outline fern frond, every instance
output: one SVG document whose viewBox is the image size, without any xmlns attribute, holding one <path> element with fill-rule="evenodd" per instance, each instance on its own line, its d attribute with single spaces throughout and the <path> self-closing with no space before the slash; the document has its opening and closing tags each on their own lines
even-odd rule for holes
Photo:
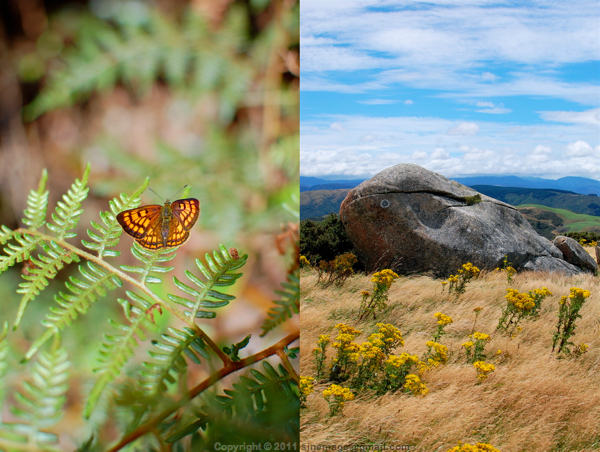
<svg viewBox="0 0 600 452">
<path fill-rule="evenodd" d="M 31 229 L 35 230 L 43 226 L 46 222 L 46 217 L 48 202 L 49 191 L 46 188 L 48 174 L 46 169 L 44 169 L 37 190 L 31 190 L 28 196 L 27 203 L 27 209 L 24 211 L 25 217 L 22 222 L 27 225 Z"/>
<path fill-rule="evenodd" d="M 51 215 L 56 224 L 48 223 L 48 228 L 52 231 L 57 234 L 57 239 L 61 240 L 74 237 L 77 235 L 68 231 L 76 227 L 83 209 L 81 209 L 81 203 L 87 196 L 89 189 L 86 187 L 90 170 L 90 165 L 88 162 L 81 181 L 77 179 L 65 195 L 63 195 L 63 202 L 59 201 L 57 203 L 56 212 Z"/>
<path fill-rule="evenodd" d="M 212 259 L 208 252 L 205 256 L 208 267 L 203 264 L 200 260 L 196 258 L 196 265 L 207 280 L 203 282 L 199 277 L 186 270 L 185 273 L 189 280 L 201 289 L 199 291 L 174 278 L 174 282 L 177 287 L 192 298 L 191 299 L 169 294 L 168 299 L 185 307 L 190 311 L 184 310 L 184 314 L 190 319 L 201 318 L 214 318 L 216 313 L 202 310 L 199 308 L 208 308 L 213 309 L 227 305 L 235 297 L 215 290 L 214 287 L 224 287 L 233 285 L 238 278 L 243 275 L 239 273 L 232 273 L 244 265 L 248 256 L 244 255 L 236 259 L 232 257 L 224 246 L 220 244 L 220 253 L 214 250 Z"/>
<path fill-rule="evenodd" d="M 241 376 L 237 382 L 233 384 L 233 389 L 224 389 L 225 395 L 216 395 L 216 406 L 204 406 L 194 414 L 194 419 L 184 418 L 167 438 L 165 442 L 172 443 L 178 441 L 186 436 L 194 433 L 200 429 L 213 428 L 213 433 L 225 436 L 235 431 L 236 437 L 247 438 L 258 433 L 263 438 L 267 438 L 272 434 L 277 438 L 287 437 L 291 439 L 297 436 L 299 425 L 298 413 L 299 407 L 299 395 L 297 385 L 284 367 L 280 364 L 277 371 L 267 361 L 263 361 L 264 373 L 252 368 L 251 373 L 252 377 Z M 211 442 L 219 439 L 211 435 Z M 239 432 L 238 428 L 248 430 Z"/>
<path fill-rule="evenodd" d="M 175 267 L 163 267 L 158 264 L 172 260 L 176 255 L 177 248 L 164 248 L 154 251 L 148 250 L 139 245 L 137 242 L 134 242 L 131 250 L 133 255 L 145 265 L 141 266 L 135 266 L 121 265 L 121 267 L 124 271 L 136 273 L 140 273 L 140 282 L 145 285 L 149 283 L 155 284 L 163 282 L 160 278 L 150 275 L 151 272 L 160 273 L 166 273 L 173 270 Z"/>
<path fill-rule="evenodd" d="M 137 294 L 127 290 L 126 294 L 133 303 L 123 299 L 118 300 L 123 307 L 126 318 L 130 323 L 126 325 L 110 320 L 109 321 L 120 333 L 113 335 L 105 335 L 105 339 L 101 346 L 99 361 L 100 365 L 95 371 L 101 374 L 90 393 L 84 412 L 84 417 L 89 417 L 96 403 L 107 385 L 118 377 L 121 371 L 128 361 L 134 354 L 134 350 L 138 345 L 138 339 L 142 341 L 146 340 L 145 330 L 155 330 L 156 328 L 151 319 L 150 311 L 152 304 Z"/>
<path fill-rule="evenodd" d="M 187 362 L 184 356 L 185 355 L 196 364 L 200 364 L 200 357 L 207 359 L 209 356 L 206 350 L 206 344 L 195 333 L 191 328 L 185 327 L 181 330 L 169 327 L 169 334 L 162 334 L 162 340 L 159 341 L 153 340 L 154 350 L 148 351 L 152 361 L 142 363 L 145 369 L 141 373 L 141 379 L 140 384 L 145 393 L 151 396 L 152 395 L 166 391 L 167 387 L 165 382 L 174 383 L 177 374 L 182 375 L 187 369 Z"/>
<path fill-rule="evenodd" d="M 0 273 L 5 271 L 16 263 L 19 263 L 28 260 L 31 256 L 31 254 L 43 240 L 41 237 L 27 234 L 22 234 L 16 231 L 12 231 L 2 225 L 2 236 L 0 236 L 0 243 L 6 244 L 8 240 L 14 239 L 19 244 L 8 243 L 3 250 L 5 255 L 0 256 Z"/>
<path fill-rule="evenodd" d="M 68 371 L 70 364 L 67 358 L 67 353 L 65 349 L 60 347 L 58 338 L 56 338 L 51 350 L 40 354 L 31 371 L 33 380 L 23 382 L 21 391 L 14 394 L 17 405 L 13 407 L 13 412 L 17 417 L 24 419 L 25 423 L 19 425 L 20 433 L 25 434 L 28 442 L 44 447 L 57 442 L 57 436 L 41 431 L 50 427 L 59 421 L 63 414 L 62 408 L 66 400 L 66 393 L 68 389 Z"/>
<path fill-rule="evenodd" d="M 40 245 L 48 255 L 39 254 L 37 259 L 32 257 L 31 260 L 35 267 L 29 269 L 27 274 L 22 274 L 22 278 L 26 281 L 19 284 L 19 288 L 16 292 L 23 294 L 18 310 L 17 315 L 13 329 L 18 327 L 28 303 L 36 297 L 48 284 L 48 280 L 54 278 L 59 270 L 63 268 L 65 264 L 73 262 L 79 262 L 80 258 L 77 254 L 61 247 L 53 241 L 48 243 L 40 241 Z"/>
<path fill-rule="evenodd" d="M 122 287 L 122 282 L 119 278 L 93 262 L 87 261 L 85 266 L 80 264 L 79 271 L 85 279 L 79 279 L 72 276 L 65 284 L 69 292 L 60 292 L 55 296 L 55 300 L 59 307 L 51 307 L 46 320 L 42 323 L 49 329 L 36 340 L 25 355 L 25 359 L 30 359 L 45 342 L 51 338 L 54 333 L 67 327 L 81 314 L 86 314 L 92 303 L 96 302 L 98 298 L 106 295 L 107 290 L 112 290 L 118 287 Z"/>
<path fill-rule="evenodd" d="M 265 321 L 261 328 L 263 331 L 260 336 L 263 336 L 278 325 L 282 323 L 293 315 L 299 313 L 299 302 L 300 288 L 299 271 L 297 268 L 292 274 L 288 275 L 288 281 L 281 284 L 285 290 L 274 291 L 279 295 L 281 295 L 281 300 L 275 301 L 274 302 L 277 306 L 270 309 L 268 313 L 268 317 Z"/>
<path fill-rule="evenodd" d="M 149 183 L 149 177 L 143 183 L 130 197 L 124 194 L 109 201 L 110 212 L 104 211 L 99 214 L 105 226 L 103 226 L 93 221 L 91 223 L 96 232 L 92 231 L 88 229 L 87 232 L 93 242 L 82 240 L 82 243 L 89 249 L 97 252 L 98 257 L 102 258 L 107 257 L 117 257 L 120 253 L 119 251 L 106 249 L 109 247 L 115 246 L 118 242 L 123 230 L 116 220 L 116 215 L 122 211 L 134 208 L 141 204 L 140 194 L 146 189 Z"/>
<path fill-rule="evenodd" d="M 7 337 L 8 331 L 8 322 L 4 322 L 3 329 L 0 335 L 0 406 L 4 406 L 3 405 L 5 394 L 5 381 L 4 377 L 6 376 L 9 366 L 7 360 L 8 355 L 9 351 L 9 346 Z M 0 412 L 0 424 L 2 424 L 2 416 Z"/>
</svg>

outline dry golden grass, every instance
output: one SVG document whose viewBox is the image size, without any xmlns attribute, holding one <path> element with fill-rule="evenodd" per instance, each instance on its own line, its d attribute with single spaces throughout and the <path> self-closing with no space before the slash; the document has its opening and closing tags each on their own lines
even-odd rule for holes
<svg viewBox="0 0 600 452">
<path fill-rule="evenodd" d="M 504 273 L 483 273 L 479 279 L 470 283 L 458 301 L 441 291 L 441 280 L 425 276 L 400 277 L 390 289 L 388 310 L 373 320 L 357 322 L 357 313 L 361 299 L 360 290 L 371 290 L 370 276 L 355 275 L 342 287 L 319 288 L 316 284 L 316 273 L 304 269 L 301 276 L 301 375 L 315 376 L 315 366 L 312 351 L 320 334 L 336 335 L 335 324 L 345 323 L 364 331 L 355 341 L 364 342 L 378 322 L 390 323 L 401 329 L 406 344 L 397 353 L 404 351 L 423 356 L 426 350 L 425 344 L 437 327 L 434 313 L 441 312 L 452 317 L 455 322 L 447 326 L 441 342 L 449 348 L 450 359 L 447 365 L 427 373 L 422 378 L 431 392 L 420 398 L 396 392 L 376 398 L 364 393 L 345 405 L 344 416 L 328 417 L 328 407 L 321 394 L 327 383 L 316 384 L 314 393 L 308 397 L 307 408 L 301 411 L 301 440 L 304 445 L 410 445 L 412 451 L 446 451 L 461 441 L 473 444 L 477 442 L 489 443 L 504 452 L 537 451 L 600 451 L 600 278 L 590 275 L 569 277 L 546 273 L 528 272 L 517 274 L 509 286 Z M 592 293 L 582 308 L 573 342 L 589 344 L 588 352 L 578 359 L 557 359 L 550 354 L 559 297 L 569 294 L 571 286 L 588 290 Z M 505 300 L 504 296 L 507 286 L 525 292 L 537 288 L 546 287 L 554 294 L 543 301 L 540 319 L 522 322 L 523 331 L 513 340 L 495 331 Z M 506 354 L 486 359 L 497 367 L 482 384 L 477 384 L 476 371 L 466 360 L 461 347 L 472 330 L 476 307 L 482 307 L 475 330 L 493 335 L 485 350 L 489 357 L 501 348 Z"/>
</svg>

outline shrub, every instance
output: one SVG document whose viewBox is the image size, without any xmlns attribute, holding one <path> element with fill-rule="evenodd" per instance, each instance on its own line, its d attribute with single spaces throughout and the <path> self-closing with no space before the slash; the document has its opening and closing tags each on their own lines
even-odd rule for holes
<svg viewBox="0 0 600 452">
<path fill-rule="evenodd" d="M 321 221 L 305 220 L 300 223 L 300 254 L 303 255 L 311 262 L 317 263 L 323 260 L 327 262 L 334 260 L 336 256 L 354 252 L 354 248 L 347 236 L 343 225 L 338 215 L 334 214 L 330 214 L 325 220 Z"/>
<path fill-rule="evenodd" d="M 472 263 L 462 264 L 462 268 L 458 270 L 457 275 L 451 275 L 447 280 L 442 282 L 443 288 L 444 288 L 449 284 L 448 290 L 449 294 L 455 293 L 457 300 L 460 295 L 465 293 L 466 289 L 466 285 L 473 279 L 477 279 L 480 273 L 480 269 L 471 264 Z"/>
<path fill-rule="evenodd" d="M 350 389 L 340 386 L 336 384 L 332 384 L 329 388 L 323 391 L 323 396 L 327 401 L 329 405 L 330 411 L 330 416 L 341 414 L 346 401 L 354 400 L 354 395 Z"/>
<path fill-rule="evenodd" d="M 367 291 L 362 291 L 362 300 L 359 312 L 359 321 L 372 314 L 374 320 L 376 317 L 376 311 L 385 309 L 387 307 L 388 295 L 389 290 L 394 281 L 399 277 L 396 273 L 389 269 L 385 269 L 374 274 L 371 280 L 374 284 L 373 292 L 372 294 Z"/>
<path fill-rule="evenodd" d="M 507 293 L 505 297 L 507 301 L 507 306 L 503 308 L 497 329 L 502 329 L 512 335 L 519 324 L 524 318 L 535 318 L 539 317 L 539 312 L 541 308 L 541 304 L 544 298 L 553 294 L 545 287 L 524 293 L 520 293 L 515 289 L 507 289 Z"/>
<path fill-rule="evenodd" d="M 568 340 L 573 336 L 576 327 L 575 323 L 577 318 L 581 318 L 579 312 L 585 301 L 590 295 L 589 291 L 574 287 L 570 289 L 570 295 L 561 297 L 559 304 L 559 310 L 558 315 L 559 319 L 556 326 L 557 330 L 554 334 L 553 341 L 552 352 L 557 351 L 557 355 L 563 354 L 567 355 L 576 354 L 577 356 L 585 352 L 587 346 L 579 353 L 569 348 L 569 345 L 576 345 Z"/>
<path fill-rule="evenodd" d="M 356 256 L 350 253 L 337 256 L 333 261 L 328 262 L 321 260 L 317 269 L 318 273 L 318 279 L 317 284 L 322 283 L 323 287 L 327 287 L 335 283 L 337 286 L 341 286 L 348 278 L 354 274 L 353 266 L 357 261 Z"/>
<path fill-rule="evenodd" d="M 477 371 L 477 377 L 480 383 L 487 379 L 489 373 L 495 371 L 495 367 L 493 364 L 489 364 L 484 361 L 477 361 L 473 363 L 473 365 Z"/>
<path fill-rule="evenodd" d="M 305 407 L 306 401 L 307 396 L 314 392 L 314 378 L 311 377 L 301 376 L 299 385 L 300 395 L 300 407 Z"/>
<path fill-rule="evenodd" d="M 485 359 L 484 349 L 487 342 L 491 340 L 490 336 L 484 333 L 476 332 L 468 336 L 471 340 L 461 345 L 465 350 L 468 362 L 473 363 Z"/>
</svg>

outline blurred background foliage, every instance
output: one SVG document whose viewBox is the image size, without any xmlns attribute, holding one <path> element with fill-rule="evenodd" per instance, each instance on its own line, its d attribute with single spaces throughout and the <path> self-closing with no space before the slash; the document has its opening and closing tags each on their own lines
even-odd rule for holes
<svg viewBox="0 0 600 452">
<path fill-rule="evenodd" d="M 0 3 L 0 224 L 19 228 L 28 191 L 36 187 L 43 168 L 49 171 L 50 209 L 82 172 L 87 161 L 91 162 L 90 195 L 82 206 L 85 210 L 72 243 L 79 246 L 91 219 L 98 222 L 98 212 L 108 209 L 108 200 L 122 192 L 131 193 L 149 176 L 151 187 L 164 198 L 169 198 L 187 183 L 191 186 L 190 196 L 201 200 L 201 214 L 188 242 L 177 252 L 175 276 L 180 277 L 194 260 L 224 244 L 250 256 L 242 277 L 232 289 L 237 299 L 215 318 L 200 325 L 220 345 L 232 344 L 253 333 L 247 354 L 258 352 L 298 327 L 296 318 L 259 340 L 260 327 L 292 262 L 293 243 L 297 238 L 299 176 L 299 6 L 296 0 L 131 0 L 62 1 L 58 0 L 13 0 Z M 106 425 L 98 418 L 85 425 L 79 415 L 107 317 L 123 316 L 115 296 L 97 303 L 64 334 L 63 343 L 70 352 L 72 383 L 67 398 L 67 412 L 60 425 L 69 435 L 64 450 L 73 450 L 72 444 L 86 437 L 93 425 Z M 44 330 L 41 323 L 70 270 L 66 268 L 28 309 L 18 336 L 10 335 L 15 361 Z M 19 298 L 15 291 L 21 279 L 18 268 L 0 276 L 1 321 L 13 322 Z M 123 235 L 118 247 L 122 264 L 132 264 L 131 239 Z M 17 364 L 9 374 L 9 383 L 16 385 L 27 365 Z M 190 369 L 188 379 L 198 381 L 214 369 Z M 142 196 L 143 204 L 164 203 L 148 191 Z M 173 289 L 169 281 L 156 289 L 161 296 Z M 108 425 L 101 433 L 109 439 L 117 427 Z M 173 319 L 161 316 L 162 328 Z"/>
</svg>

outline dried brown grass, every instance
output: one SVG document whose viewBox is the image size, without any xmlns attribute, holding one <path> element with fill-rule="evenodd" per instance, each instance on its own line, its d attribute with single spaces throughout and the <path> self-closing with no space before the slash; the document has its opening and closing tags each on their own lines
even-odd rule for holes
<svg viewBox="0 0 600 452">
<path fill-rule="evenodd" d="M 546 286 L 554 295 L 544 300 L 539 320 L 522 322 L 523 331 L 515 340 L 495 331 L 503 304 L 507 282 L 504 273 L 483 273 L 479 279 L 471 283 L 458 301 L 442 292 L 440 281 L 427 276 L 401 277 L 390 289 L 390 309 L 374 320 L 357 322 L 357 314 L 361 298 L 360 291 L 371 288 L 370 276 L 355 275 L 342 287 L 319 288 L 315 272 L 304 270 L 301 276 L 301 375 L 314 375 L 315 367 L 312 352 L 319 334 L 336 335 L 335 324 L 346 323 L 364 331 L 356 342 L 362 342 L 374 331 L 376 322 L 392 323 L 400 329 L 405 337 L 405 346 L 396 351 L 423 355 L 426 349 L 425 343 L 436 329 L 435 312 L 452 316 L 454 323 L 445 328 L 448 334 L 441 341 L 448 346 L 451 354 L 447 365 L 426 374 L 423 379 L 430 391 L 424 398 L 397 393 L 376 397 L 365 394 L 346 404 L 343 416 L 328 418 L 328 407 L 321 394 L 327 384 L 322 382 L 308 399 L 307 408 L 301 411 L 301 440 L 304 445 L 410 445 L 413 451 L 446 451 L 461 441 L 470 443 L 483 442 L 492 444 L 503 452 L 532 451 L 583 451 L 600 450 L 600 279 L 591 275 L 571 277 L 535 272 L 518 273 L 509 286 L 522 292 Z M 550 354 L 558 303 L 561 295 L 568 295 L 572 286 L 592 291 L 582 310 L 573 342 L 589 344 L 588 352 L 578 359 L 557 359 Z M 486 360 L 497 367 L 482 384 L 477 384 L 476 372 L 471 364 L 467 364 L 461 346 L 472 331 L 475 306 L 484 308 L 478 317 L 476 330 L 493 336 L 486 348 L 489 357 L 500 348 L 507 354 Z"/>
</svg>

